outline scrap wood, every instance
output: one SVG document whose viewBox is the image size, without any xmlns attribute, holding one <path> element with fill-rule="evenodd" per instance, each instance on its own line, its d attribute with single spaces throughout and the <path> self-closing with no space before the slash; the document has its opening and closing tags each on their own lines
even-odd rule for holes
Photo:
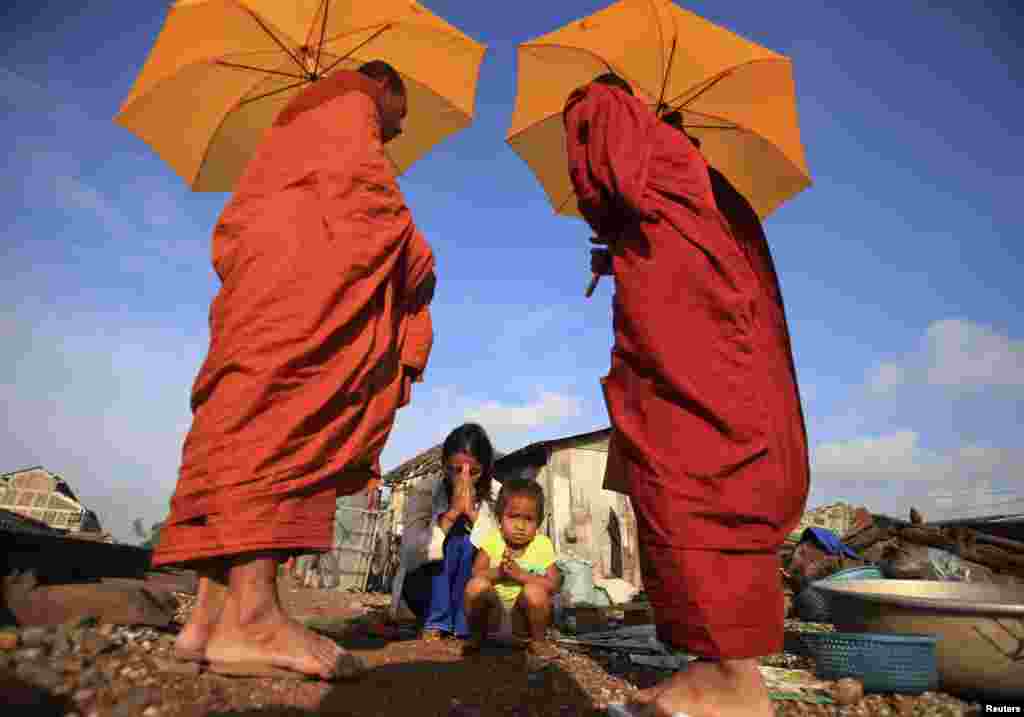
<svg viewBox="0 0 1024 717">
<path fill-rule="evenodd" d="M 587 633 L 585 637 L 580 636 L 575 638 L 561 638 L 555 641 L 566 645 L 626 651 L 633 653 L 645 653 L 664 654 L 668 653 L 668 649 L 657 640 L 655 625 L 638 625 L 618 628 L 614 630 Z"/>
</svg>

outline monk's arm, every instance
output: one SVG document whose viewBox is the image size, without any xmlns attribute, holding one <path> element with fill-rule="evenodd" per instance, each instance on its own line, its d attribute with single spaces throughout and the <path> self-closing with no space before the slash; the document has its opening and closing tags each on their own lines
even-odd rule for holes
<svg viewBox="0 0 1024 717">
<path fill-rule="evenodd" d="M 569 100 L 564 115 L 569 172 L 581 213 L 599 236 L 614 235 L 628 222 L 643 214 L 642 204 L 650 153 L 650 119 L 643 114 L 642 109 L 604 88 L 592 87 L 576 92 Z"/>
</svg>

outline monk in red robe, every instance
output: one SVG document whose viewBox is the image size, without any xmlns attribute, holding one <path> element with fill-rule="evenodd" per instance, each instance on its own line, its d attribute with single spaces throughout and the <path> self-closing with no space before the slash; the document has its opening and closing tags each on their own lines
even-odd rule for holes
<svg viewBox="0 0 1024 717">
<path fill-rule="evenodd" d="M 379 457 L 398 409 L 410 400 L 410 383 L 420 379 L 433 341 L 429 310 L 435 280 L 433 253 L 411 219 L 383 145 L 398 135 L 407 109 L 402 77 L 388 64 L 374 60 L 356 72 L 339 71 L 307 88 L 276 117 L 217 222 L 212 243 L 213 264 L 222 284 L 210 310 L 210 348 L 192 390 L 193 423 L 185 441 L 179 479 L 153 560 L 155 566 L 175 564 L 199 571 L 198 603 L 175 645 L 180 658 L 207 661 L 212 670 L 231 675 L 285 674 L 330 679 L 358 674 L 360 663 L 333 642 L 304 628 L 283 612 L 276 586 L 279 565 L 291 555 L 330 550 L 337 497 L 363 491 L 380 476 Z"/>
<path fill-rule="evenodd" d="M 641 567 L 661 641 L 700 659 L 658 687 L 641 693 L 630 707 L 637 714 L 661 715 L 770 717 L 774 712 L 758 668 L 757 657 L 782 651 L 784 607 L 777 548 L 799 521 L 808 494 L 809 474 L 806 436 L 778 284 L 756 215 L 732 225 L 716 201 L 705 160 L 683 134 L 659 120 L 619 77 L 607 75 L 571 94 L 564 113 L 570 174 L 582 214 L 609 250 L 595 254 L 591 268 L 615 275 L 614 338 L 610 372 L 602 382 L 613 429 L 606 486 L 630 494 L 637 514 Z"/>
</svg>

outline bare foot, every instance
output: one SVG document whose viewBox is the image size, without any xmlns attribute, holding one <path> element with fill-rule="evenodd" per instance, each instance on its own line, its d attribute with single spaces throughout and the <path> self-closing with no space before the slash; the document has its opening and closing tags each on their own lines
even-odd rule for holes
<svg viewBox="0 0 1024 717">
<path fill-rule="evenodd" d="M 226 590 L 226 585 L 207 576 L 202 576 L 199 581 L 196 603 L 193 608 L 188 621 L 178 635 L 173 648 L 174 656 L 181 660 L 200 662 L 205 661 L 205 649 L 223 609 Z"/>
<path fill-rule="evenodd" d="M 328 680 L 354 678 L 364 671 L 362 661 L 344 650 L 333 641 L 310 630 L 280 612 L 270 617 L 242 625 L 221 621 L 216 627 L 206 646 L 206 656 L 215 672 L 244 675 L 275 674 L 275 669 Z"/>
<path fill-rule="evenodd" d="M 637 717 L 669 717 L 680 712 L 692 717 L 774 717 L 774 708 L 760 673 L 757 661 L 751 659 L 716 662 L 695 662 L 657 686 L 637 693 L 632 699 L 633 713 Z"/>
<path fill-rule="evenodd" d="M 206 655 L 210 671 L 217 673 L 250 676 L 264 675 L 305 676 L 329 680 L 354 677 L 364 671 L 361 661 L 339 647 L 335 642 L 308 629 L 286 615 L 281 606 L 277 581 L 278 565 L 282 562 L 280 554 L 265 553 L 236 556 L 227 574 L 228 588 L 220 617 L 206 645 Z"/>
</svg>

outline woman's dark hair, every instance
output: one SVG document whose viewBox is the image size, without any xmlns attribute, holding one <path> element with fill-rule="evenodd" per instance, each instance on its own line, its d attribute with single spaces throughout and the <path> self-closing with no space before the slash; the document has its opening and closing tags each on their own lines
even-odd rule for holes
<svg viewBox="0 0 1024 717">
<path fill-rule="evenodd" d="M 442 447 L 442 461 L 444 469 L 444 486 L 450 500 L 452 493 L 452 485 L 447 469 L 448 460 L 457 453 L 464 453 L 473 457 L 480 463 L 482 474 L 476 485 L 477 500 L 491 502 L 492 496 L 491 492 L 494 464 L 494 452 L 492 444 L 486 432 L 479 424 L 467 423 L 456 428 L 446 438 Z"/>
<path fill-rule="evenodd" d="M 504 511 L 510 499 L 517 496 L 527 496 L 533 498 L 537 506 L 538 516 L 538 523 L 543 522 L 545 509 L 544 492 L 542 486 L 536 481 L 525 478 L 510 478 L 505 480 L 499 493 L 495 510 L 495 514 L 500 518 Z"/>
</svg>

